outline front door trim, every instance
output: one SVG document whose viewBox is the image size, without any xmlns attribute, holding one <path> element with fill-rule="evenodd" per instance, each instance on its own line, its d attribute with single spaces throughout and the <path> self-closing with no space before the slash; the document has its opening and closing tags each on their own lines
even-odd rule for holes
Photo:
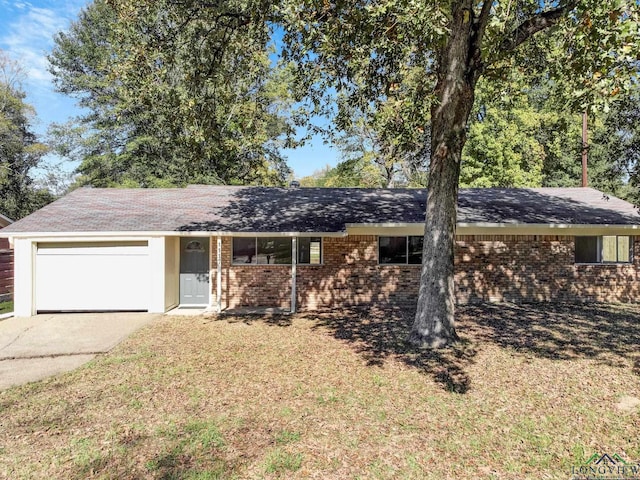
<svg viewBox="0 0 640 480">
<path fill-rule="evenodd" d="M 211 301 L 210 274 L 210 237 L 181 237 L 179 247 L 180 255 L 179 278 L 179 306 L 186 307 L 208 307 Z M 186 255 L 193 256 L 193 258 L 186 257 Z"/>
</svg>

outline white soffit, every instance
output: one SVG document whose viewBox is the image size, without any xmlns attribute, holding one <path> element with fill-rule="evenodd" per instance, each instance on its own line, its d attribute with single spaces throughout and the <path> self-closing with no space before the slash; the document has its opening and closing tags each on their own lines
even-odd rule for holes
<svg viewBox="0 0 640 480">
<path fill-rule="evenodd" d="M 579 236 L 590 235 L 640 235 L 640 225 L 581 225 L 559 224 L 515 224 L 481 223 L 476 224 L 464 223 L 459 223 L 456 228 L 456 235 L 575 235 Z M 347 234 L 352 235 L 424 235 L 424 223 L 414 224 L 393 223 L 395 224 L 347 224 Z"/>
</svg>

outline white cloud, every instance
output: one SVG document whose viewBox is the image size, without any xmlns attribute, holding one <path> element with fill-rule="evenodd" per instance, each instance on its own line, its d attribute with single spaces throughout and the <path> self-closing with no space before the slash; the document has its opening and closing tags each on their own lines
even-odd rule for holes
<svg viewBox="0 0 640 480">
<path fill-rule="evenodd" d="M 10 23 L 6 34 L 0 38 L 0 44 L 7 53 L 21 64 L 27 73 L 28 82 L 33 84 L 50 83 L 51 77 L 47 70 L 47 63 L 46 56 L 53 44 L 54 35 L 68 26 L 69 19 L 66 12 L 62 13 L 48 8 L 28 7 L 26 13 L 17 15 L 12 23 Z"/>
<path fill-rule="evenodd" d="M 51 122 L 61 122 L 78 113 L 70 99 L 54 92 L 51 76 L 47 70 L 48 64 L 46 57 L 53 47 L 55 34 L 68 28 L 71 21 L 76 19 L 81 7 L 85 6 L 90 0 L 23 0 L 15 2 L 0 1 L 3 13 L 0 17 L 0 48 L 11 58 L 17 61 L 27 75 L 22 85 L 27 95 L 27 102 L 35 107 L 39 120 L 34 126 L 39 133 L 43 133 Z"/>
</svg>

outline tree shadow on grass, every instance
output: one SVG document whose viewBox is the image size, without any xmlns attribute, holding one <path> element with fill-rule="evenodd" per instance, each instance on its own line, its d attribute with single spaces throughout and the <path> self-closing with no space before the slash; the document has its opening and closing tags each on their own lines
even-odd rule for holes
<svg viewBox="0 0 640 480">
<path fill-rule="evenodd" d="M 406 344 L 405 340 L 413 319 L 413 313 L 399 308 L 351 308 L 338 311 L 307 312 L 294 315 L 278 314 L 225 315 L 213 318 L 231 323 L 241 323 L 249 325 L 259 323 L 277 327 L 291 327 L 294 318 L 301 318 L 313 323 L 314 329 L 327 331 L 336 338 L 348 342 L 366 359 L 368 365 L 375 366 L 384 364 L 386 359 L 395 358 L 431 376 L 448 391 L 459 393 L 466 393 L 470 386 L 470 379 L 465 369 L 472 362 L 476 352 L 468 338 L 463 335 L 458 343 L 453 347 L 439 350 L 419 349 Z"/>
<path fill-rule="evenodd" d="M 463 394 L 469 390 L 471 382 L 466 368 L 472 364 L 477 353 L 474 343 L 467 336 L 462 335 L 459 342 L 447 349 L 422 349 L 409 345 L 405 341 L 413 320 L 413 312 L 398 308 L 359 310 L 355 309 L 335 313 L 306 314 L 316 322 L 316 328 L 326 329 L 337 338 L 353 344 L 358 352 L 366 359 L 368 365 L 381 367 L 387 359 L 399 360 L 431 377 L 448 391 Z"/>
<path fill-rule="evenodd" d="M 637 347 L 640 342 L 640 307 L 631 305 L 585 304 L 525 304 L 521 305 L 501 304 L 484 304 L 475 306 L 467 306 L 459 309 L 460 329 L 465 330 L 479 343 L 491 343 L 523 353 L 554 360 L 591 359 L 607 365 L 622 367 L 635 364 L 634 373 L 638 374 L 640 369 L 640 361 Z"/>
<path fill-rule="evenodd" d="M 477 304 L 457 307 L 456 327 L 461 340 L 449 348 L 433 350 L 413 347 L 405 342 L 414 317 L 414 312 L 408 309 L 394 308 L 346 309 L 335 311 L 302 313 L 295 316 L 314 322 L 314 328 L 327 331 L 336 338 L 349 343 L 371 366 L 382 365 L 389 359 L 395 359 L 417 369 L 441 385 L 447 391 L 464 394 L 472 387 L 468 369 L 474 362 L 479 350 L 490 345 L 512 350 L 516 353 L 554 360 L 567 361 L 578 359 L 590 359 L 607 365 L 632 369 L 636 375 L 640 375 L 640 353 L 637 348 L 640 343 L 640 307 L 627 305 L 589 304 Z M 285 327 L 292 325 L 292 317 L 288 315 L 260 315 L 247 317 L 237 317 L 232 321 L 241 321 L 248 324 L 259 322 L 274 326 Z"/>
<path fill-rule="evenodd" d="M 229 323 L 242 323 L 247 325 L 251 325 L 255 323 L 263 323 L 271 326 L 284 327 L 288 327 L 292 325 L 293 317 L 289 314 L 276 313 L 256 314 L 243 314 L 239 315 L 232 313 L 227 313 L 213 318 L 217 320 L 223 320 Z"/>
<path fill-rule="evenodd" d="M 548 304 L 486 304 L 459 306 L 456 315 L 456 327 L 461 340 L 449 348 L 436 350 L 415 348 L 406 344 L 405 340 L 414 318 L 413 311 L 392 308 L 348 311 L 307 315 L 315 320 L 318 326 L 328 329 L 336 338 L 353 343 L 370 365 L 380 365 L 390 358 L 397 359 L 431 377 L 448 391 L 465 394 L 472 385 L 467 369 L 475 363 L 475 358 L 479 350 L 490 345 L 512 350 L 520 354 L 561 361 L 588 359 L 607 365 L 622 368 L 631 368 L 635 375 L 640 375 L 640 354 L 637 347 L 640 343 L 640 307 L 631 305 L 587 304 Z"/>
</svg>

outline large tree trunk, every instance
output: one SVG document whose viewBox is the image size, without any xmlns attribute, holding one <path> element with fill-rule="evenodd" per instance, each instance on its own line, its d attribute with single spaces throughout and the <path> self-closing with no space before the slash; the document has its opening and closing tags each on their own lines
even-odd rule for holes
<svg viewBox="0 0 640 480">
<path fill-rule="evenodd" d="M 438 102 L 432 107 L 431 126 L 432 139 L 422 266 L 416 316 L 408 341 L 415 345 L 436 348 L 446 346 L 457 339 L 454 324 L 455 296 L 454 285 L 454 255 L 457 199 L 462 150 L 466 139 L 466 128 L 474 100 L 474 91 L 478 73 L 477 59 L 473 50 L 473 29 L 469 11 L 465 6 L 468 2 L 460 2 L 460 6 L 454 13 L 451 36 L 439 59 L 439 73 L 437 91 Z"/>
</svg>

